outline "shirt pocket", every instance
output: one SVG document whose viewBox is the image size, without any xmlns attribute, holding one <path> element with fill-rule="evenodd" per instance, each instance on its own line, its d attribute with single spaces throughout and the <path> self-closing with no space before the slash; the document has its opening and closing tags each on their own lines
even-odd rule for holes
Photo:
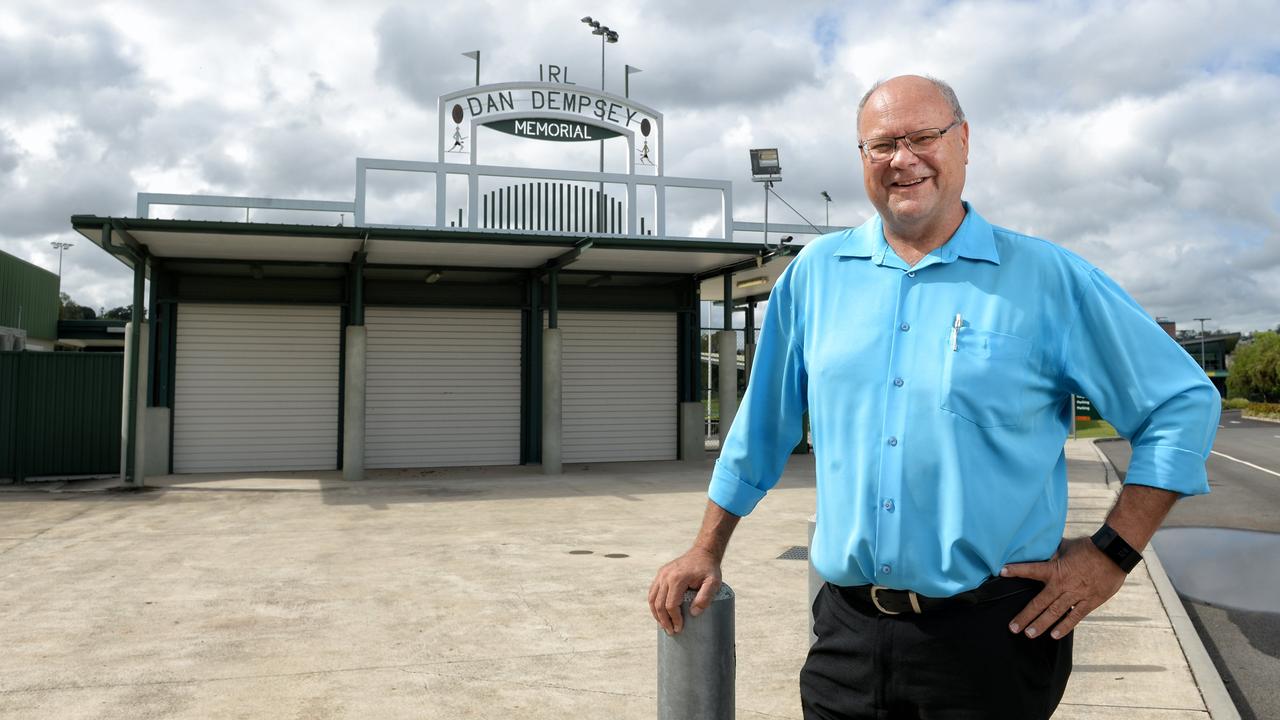
<svg viewBox="0 0 1280 720">
<path fill-rule="evenodd" d="M 942 370 L 940 407 L 984 428 L 1014 426 L 1021 422 L 1025 413 L 1028 365 L 1031 347 L 1030 341 L 1020 337 L 966 326 L 958 329 L 953 350 L 951 334 L 948 330 Z"/>
</svg>

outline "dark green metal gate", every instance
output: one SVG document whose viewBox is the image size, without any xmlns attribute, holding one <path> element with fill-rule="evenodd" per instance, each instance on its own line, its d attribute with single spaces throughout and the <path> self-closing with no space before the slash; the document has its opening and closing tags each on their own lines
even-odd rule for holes
<svg viewBox="0 0 1280 720">
<path fill-rule="evenodd" d="M 19 481 L 38 477 L 119 473 L 122 411 L 123 355 L 115 353 L 0 352 L 0 477 Z"/>
</svg>

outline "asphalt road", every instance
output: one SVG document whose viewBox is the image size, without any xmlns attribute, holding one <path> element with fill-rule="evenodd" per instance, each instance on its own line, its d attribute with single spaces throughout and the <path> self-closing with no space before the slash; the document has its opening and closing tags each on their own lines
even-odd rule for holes
<svg viewBox="0 0 1280 720">
<path fill-rule="evenodd" d="M 1165 527 L 1205 527 L 1241 529 L 1280 533 L 1280 424 L 1241 419 L 1239 410 L 1224 412 L 1211 457 L 1207 463 L 1211 494 L 1179 501 L 1165 522 Z M 1280 612 L 1257 612 L 1193 601 L 1183 596 L 1183 602 L 1244 720 L 1280 720 L 1280 695 L 1275 690 L 1275 679 L 1280 677 Z M 1098 444 L 1123 478 L 1131 455 L 1129 444 L 1123 440 Z M 1241 569 L 1241 572 L 1259 572 L 1280 575 L 1280 555 L 1273 557 L 1274 567 Z M 1154 543 L 1159 551 L 1159 536 Z"/>
</svg>

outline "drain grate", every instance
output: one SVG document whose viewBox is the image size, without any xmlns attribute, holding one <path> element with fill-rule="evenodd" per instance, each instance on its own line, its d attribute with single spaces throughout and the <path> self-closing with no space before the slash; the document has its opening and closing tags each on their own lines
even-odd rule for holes
<svg viewBox="0 0 1280 720">
<path fill-rule="evenodd" d="M 792 546 L 776 558 L 782 560 L 809 560 L 809 555 L 808 548 L 804 546 Z"/>
</svg>

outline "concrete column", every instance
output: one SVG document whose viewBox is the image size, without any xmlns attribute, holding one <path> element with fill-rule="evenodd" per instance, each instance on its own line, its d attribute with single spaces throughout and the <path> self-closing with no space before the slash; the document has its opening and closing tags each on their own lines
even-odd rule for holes
<svg viewBox="0 0 1280 720">
<path fill-rule="evenodd" d="M 541 429 L 542 465 L 545 474 L 560 474 L 562 470 L 561 452 L 562 432 L 562 340 L 560 328 L 548 328 L 543 330 L 542 377 L 542 424 Z"/>
<path fill-rule="evenodd" d="M 145 429 L 140 435 L 145 445 L 145 463 L 142 467 L 144 476 L 157 476 L 169 474 L 169 447 L 171 416 L 170 407 L 146 407 L 145 412 Z"/>
<path fill-rule="evenodd" d="M 343 479 L 347 481 L 358 481 L 364 478 L 366 376 L 366 357 L 367 331 L 364 325 L 350 325 L 345 328 L 345 344 L 343 439 Z"/>
<path fill-rule="evenodd" d="M 133 431 L 136 437 L 134 443 L 134 485 L 140 487 L 144 484 L 147 466 L 146 419 L 146 392 L 148 385 L 149 363 L 145 361 L 149 354 L 150 328 L 147 322 L 137 323 L 131 321 L 125 326 L 124 369 L 121 438 L 121 463 L 120 476 L 122 480 L 126 479 L 128 470 L 126 459 L 128 454 L 130 425 L 129 414 L 131 407 L 134 413 Z M 135 347 L 133 340 L 135 333 L 138 362 L 133 364 L 131 354 Z M 130 376 L 130 369 L 136 367 L 136 384 Z M 135 401 L 131 406 L 129 399 L 131 394 Z"/>
<path fill-rule="evenodd" d="M 698 462 L 705 459 L 705 407 L 701 402 L 680 402 L 678 406 L 679 434 L 679 460 L 686 461 Z"/>
<path fill-rule="evenodd" d="M 727 584 L 723 583 L 707 609 L 697 617 L 690 616 L 689 609 L 696 594 L 692 589 L 685 592 L 681 608 L 684 620 L 682 632 L 669 637 L 661 627 L 657 627 L 658 647 L 658 720 L 682 720 L 693 718 L 700 720 L 732 720 L 735 716 L 736 657 L 735 640 L 735 595 Z"/>
<path fill-rule="evenodd" d="M 737 352 L 736 331 L 721 331 L 716 334 L 719 359 L 719 398 L 720 430 L 721 448 L 736 414 L 738 404 L 737 391 L 737 370 L 736 366 Z"/>
</svg>

